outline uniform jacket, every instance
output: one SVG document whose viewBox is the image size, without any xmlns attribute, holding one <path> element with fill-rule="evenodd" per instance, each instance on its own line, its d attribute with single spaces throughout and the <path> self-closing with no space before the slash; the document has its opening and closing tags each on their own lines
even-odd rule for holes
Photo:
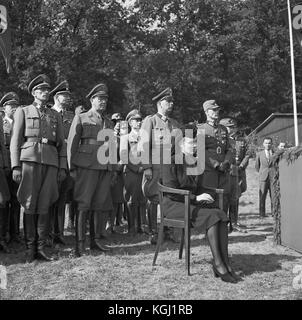
<svg viewBox="0 0 302 320">
<path fill-rule="evenodd" d="M 62 147 L 64 140 L 63 126 L 61 117 L 58 112 L 46 107 L 41 110 L 34 103 L 30 105 L 18 108 L 15 113 L 14 118 L 13 133 L 11 139 L 10 151 L 11 153 L 11 168 L 20 167 L 22 161 L 36 162 L 36 163 L 54 166 L 59 168 L 66 169 L 67 167 L 66 156 Z M 56 143 L 56 146 L 43 143 L 26 141 L 28 138 L 45 138 Z"/>
<path fill-rule="evenodd" d="M 233 154 L 232 148 L 229 142 L 227 129 L 222 125 L 218 124 L 215 126 L 213 126 L 208 123 L 198 124 L 198 129 L 205 129 L 205 171 L 211 171 L 216 169 L 222 162 L 226 161 L 231 164 L 232 160 Z"/>
<path fill-rule="evenodd" d="M 3 121 L 1 115 L 0 116 L 0 168 L 8 168 L 9 166 L 7 152 L 4 141 L 3 125 Z"/>
<path fill-rule="evenodd" d="M 238 137 L 230 137 L 229 140 L 231 147 L 232 147 L 233 155 L 232 163 L 230 169 L 230 174 L 233 176 L 239 176 L 239 168 L 243 170 L 245 170 L 248 165 L 250 156 L 250 152 L 249 152 L 247 144 L 244 138 Z"/>
<path fill-rule="evenodd" d="M 13 121 L 8 121 L 10 120 L 5 117 L 3 119 L 3 126 L 4 138 L 4 142 L 6 146 L 10 146 L 10 142 L 12 133 L 13 125 Z"/>
<path fill-rule="evenodd" d="M 117 167 L 110 163 L 102 164 L 97 158 L 99 148 L 105 143 L 99 140 L 99 144 L 88 144 L 80 143 L 85 139 L 98 140 L 98 134 L 104 129 L 112 129 L 112 136 L 113 134 L 113 123 L 106 117 L 91 109 L 87 112 L 76 115 L 75 116 L 71 125 L 67 142 L 67 152 L 68 162 L 70 170 L 76 169 L 78 167 L 96 170 L 111 170 Z"/>
<path fill-rule="evenodd" d="M 171 118 L 167 117 L 164 118 L 161 114 L 157 113 L 156 114 L 148 116 L 144 119 L 142 125 L 141 130 L 142 134 L 141 143 L 139 148 L 145 152 L 149 149 L 149 162 L 143 164 L 144 169 L 151 168 L 155 168 L 163 163 L 163 152 L 160 159 L 159 156 L 160 149 L 167 150 L 167 154 L 171 154 L 171 143 L 173 144 L 170 139 L 165 140 L 165 137 L 167 137 L 171 134 L 172 130 L 179 129 L 180 125 L 177 121 Z M 155 157 L 157 161 L 154 161 Z"/>
<path fill-rule="evenodd" d="M 9 168 L 11 168 L 10 150 L 10 143 L 12 134 L 13 126 L 13 121 L 11 121 L 6 117 L 4 117 L 3 120 L 4 141 L 7 151 L 8 162 L 9 164 Z"/>
<path fill-rule="evenodd" d="M 140 135 L 135 133 L 136 132 L 132 131 L 125 137 L 127 139 L 128 145 L 128 155 L 126 155 L 128 158 L 128 162 L 124 167 L 124 172 L 132 171 L 133 172 L 138 173 L 140 167 L 143 167 L 140 161 L 139 163 L 136 155 L 140 156 L 140 152 L 137 149 L 138 143 L 140 140 Z M 125 156 L 126 149 L 125 152 L 123 150 L 124 156 Z"/>
<path fill-rule="evenodd" d="M 65 154 L 67 158 L 67 141 L 71 125 L 74 117 L 74 113 L 70 111 L 64 111 L 59 113 L 62 119 L 63 124 L 64 140 L 62 147 L 62 154 Z M 57 111 L 54 107 L 51 108 Z"/>
<path fill-rule="evenodd" d="M 256 157 L 255 166 L 256 171 L 259 172 L 259 180 L 261 181 L 265 181 L 269 178 L 271 178 L 272 170 L 270 167 L 270 162 L 267 158 L 264 150 L 260 151 L 262 152 L 257 153 Z"/>
</svg>

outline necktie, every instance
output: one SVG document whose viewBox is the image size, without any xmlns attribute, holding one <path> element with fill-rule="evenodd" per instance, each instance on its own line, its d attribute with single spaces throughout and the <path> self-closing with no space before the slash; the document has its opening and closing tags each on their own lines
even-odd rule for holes
<svg viewBox="0 0 302 320">
<path fill-rule="evenodd" d="M 270 160 L 270 152 L 268 149 L 266 152 L 266 156 L 268 161 Z"/>
</svg>

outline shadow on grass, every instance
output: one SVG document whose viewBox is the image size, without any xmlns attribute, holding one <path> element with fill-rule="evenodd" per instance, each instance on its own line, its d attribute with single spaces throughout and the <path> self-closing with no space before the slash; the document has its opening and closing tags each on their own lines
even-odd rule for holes
<svg viewBox="0 0 302 320">
<path fill-rule="evenodd" d="M 244 275 L 249 275 L 253 274 L 257 272 L 273 272 L 277 270 L 281 270 L 282 268 L 281 261 L 293 261 L 302 258 L 288 255 L 266 254 L 233 254 L 231 260 L 233 266 L 235 270 L 241 270 Z"/>
<path fill-rule="evenodd" d="M 256 235 L 252 234 L 254 235 L 235 236 L 230 236 L 229 239 L 229 243 L 234 243 L 255 242 L 260 242 L 265 241 L 266 237 L 267 236 L 261 235 Z"/>
</svg>

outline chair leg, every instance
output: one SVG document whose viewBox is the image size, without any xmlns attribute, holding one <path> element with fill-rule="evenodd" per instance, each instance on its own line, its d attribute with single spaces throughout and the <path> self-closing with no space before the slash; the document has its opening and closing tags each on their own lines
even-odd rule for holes
<svg viewBox="0 0 302 320">
<path fill-rule="evenodd" d="M 186 267 L 188 275 L 190 275 L 190 230 L 189 228 L 185 228 L 185 257 Z"/>
<path fill-rule="evenodd" d="M 164 229 L 164 225 L 162 224 L 160 224 L 159 228 L 159 232 L 157 241 L 155 253 L 153 261 L 153 266 L 155 266 L 155 265 L 159 251 L 160 247 L 163 237 Z"/>
<path fill-rule="evenodd" d="M 182 259 L 183 252 L 184 242 L 185 231 L 183 228 L 182 231 L 180 244 L 179 255 L 179 259 Z"/>
</svg>

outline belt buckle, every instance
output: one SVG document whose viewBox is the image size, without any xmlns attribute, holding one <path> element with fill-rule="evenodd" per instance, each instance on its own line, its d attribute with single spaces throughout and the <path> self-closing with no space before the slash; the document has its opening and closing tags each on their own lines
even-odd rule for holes
<svg viewBox="0 0 302 320">
<path fill-rule="evenodd" d="M 41 143 L 47 144 L 48 140 L 47 138 L 42 138 L 41 141 Z"/>
<path fill-rule="evenodd" d="M 221 154 L 222 149 L 221 148 L 219 145 L 216 150 L 217 154 Z"/>
</svg>

